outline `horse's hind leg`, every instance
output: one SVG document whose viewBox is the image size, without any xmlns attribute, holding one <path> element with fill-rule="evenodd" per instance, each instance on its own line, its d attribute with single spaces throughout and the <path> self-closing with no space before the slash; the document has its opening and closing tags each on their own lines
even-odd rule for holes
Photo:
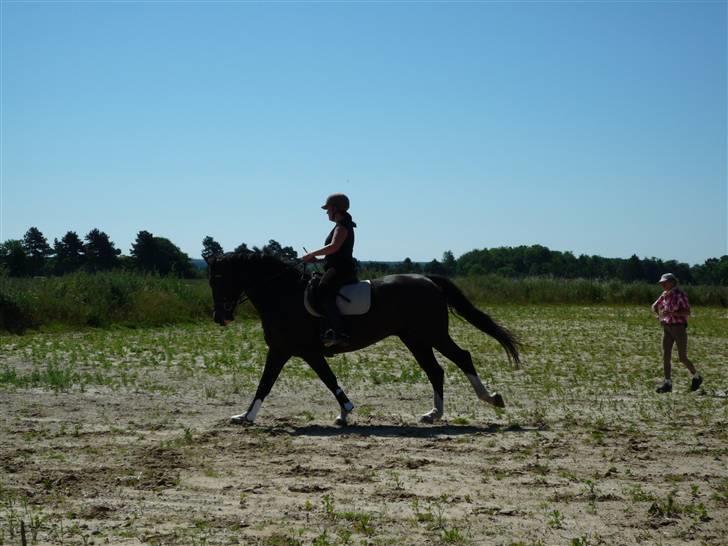
<svg viewBox="0 0 728 546">
<path fill-rule="evenodd" d="M 420 421 L 431 424 L 442 418 L 444 411 L 444 397 L 443 393 L 444 371 L 437 361 L 431 347 L 420 342 L 401 337 L 402 340 L 414 356 L 419 365 L 426 373 L 434 391 L 434 406 L 432 410 L 421 416 Z"/>
<path fill-rule="evenodd" d="M 347 419 L 354 407 L 347 396 L 338 384 L 337 378 L 331 369 L 323 355 L 319 354 L 304 355 L 304 359 L 334 395 L 340 406 L 340 413 L 335 422 L 336 425 L 343 426 L 347 425 Z"/>
<path fill-rule="evenodd" d="M 502 396 L 494 392 L 490 393 L 488 389 L 482 382 L 473 364 L 471 356 L 469 352 L 461 348 L 447 335 L 442 341 L 435 343 L 434 347 L 447 358 L 454 362 L 466 375 L 479 399 L 501 408 L 505 406 Z"/>
</svg>

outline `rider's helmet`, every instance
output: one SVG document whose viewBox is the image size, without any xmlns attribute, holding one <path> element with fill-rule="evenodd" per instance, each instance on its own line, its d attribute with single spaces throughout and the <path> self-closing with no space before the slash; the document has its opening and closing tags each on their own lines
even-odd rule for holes
<svg viewBox="0 0 728 546">
<path fill-rule="evenodd" d="M 335 193 L 328 196 L 325 203 L 321 208 L 325 209 L 330 206 L 334 207 L 338 210 L 342 212 L 346 212 L 350 207 L 350 203 L 349 199 L 345 194 L 341 193 Z"/>
</svg>

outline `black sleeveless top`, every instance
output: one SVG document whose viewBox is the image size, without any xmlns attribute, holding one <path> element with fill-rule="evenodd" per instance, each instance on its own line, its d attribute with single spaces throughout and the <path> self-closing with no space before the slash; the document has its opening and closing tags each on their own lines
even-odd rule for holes
<svg viewBox="0 0 728 546">
<path fill-rule="evenodd" d="M 324 269 L 336 268 L 340 272 L 354 273 L 356 269 L 356 263 L 353 257 L 353 250 L 355 239 L 354 229 L 357 225 L 353 221 L 350 214 L 345 213 L 343 219 L 338 221 L 336 225 L 346 228 L 347 232 L 347 236 L 339 250 L 335 253 L 325 256 L 324 261 Z M 336 226 L 334 227 L 325 240 L 326 245 L 331 243 Z"/>
</svg>

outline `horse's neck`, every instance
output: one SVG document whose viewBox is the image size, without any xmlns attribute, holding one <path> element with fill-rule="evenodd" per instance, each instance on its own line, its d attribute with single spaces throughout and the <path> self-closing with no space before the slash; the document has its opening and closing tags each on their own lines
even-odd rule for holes
<svg viewBox="0 0 728 546">
<path fill-rule="evenodd" d="M 251 302 L 258 312 L 261 317 L 266 316 L 270 316 L 271 312 L 278 311 L 293 303 L 298 294 L 302 297 L 304 286 L 287 271 L 282 270 L 267 273 L 259 278 L 246 292 Z"/>
</svg>

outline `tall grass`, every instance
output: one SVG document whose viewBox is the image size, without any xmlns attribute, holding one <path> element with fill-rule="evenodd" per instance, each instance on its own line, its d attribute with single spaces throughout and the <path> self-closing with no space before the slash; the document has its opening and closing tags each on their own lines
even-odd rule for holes
<svg viewBox="0 0 728 546">
<path fill-rule="evenodd" d="M 209 285 L 205 279 L 186 280 L 120 271 L 94 274 L 76 273 L 60 277 L 25 279 L 0 277 L 0 331 L 20 333 L 28 329 L 103 327 L 118 325 L 133 327 L 144 327 L 211 319 L 212 301 Z M 623 283 L 616 281 L 567 280 L 551 278 L 512 279 L 490 275 L 456 278 L 456 282 L 473 301 L 484 304 L 627 304 L 650 305 L 660 293 L 660 286 L 643 283 Z M 686 286 L 692 305 L 728 307 L 728 287 L 700 286 Z M 255 311 L 247 304 L 238 309 L 237 316 L 254 317 Z M 361 275 L 370 278 L 376 275 Z"/>
<path fill-rule="evenodd" d="M 655 301 L 661 292 L 659 285 L 647 283 L 626 283 L 619 281 L 602 281 L 582 279 L 564 279 L 540 277 L 531 277 L 519 279 L 501 277 L 493 275 L 460 277 L 455 281 L 472 300 L 482 303 L 559 304 L 626 304 L 649 305 Z M 682 286 L 689 298 L 692 305 L 728 307 L 728 287 L 714 286 Z"/>
<path fill-rule="evenodd" d="M 19 333 L 27 329 L 62 327 L 66 328 L 89 327 L 103 327 L 114 325 L 141 327 L 195 321 L 211 316 L 212 300 L 207 280 L 188 280 L 118 271 L 92 274 L 88 273 L 76 273 L 58 277 L 26 279 L 0 278 L 0 330 Z"/>
</svg>

